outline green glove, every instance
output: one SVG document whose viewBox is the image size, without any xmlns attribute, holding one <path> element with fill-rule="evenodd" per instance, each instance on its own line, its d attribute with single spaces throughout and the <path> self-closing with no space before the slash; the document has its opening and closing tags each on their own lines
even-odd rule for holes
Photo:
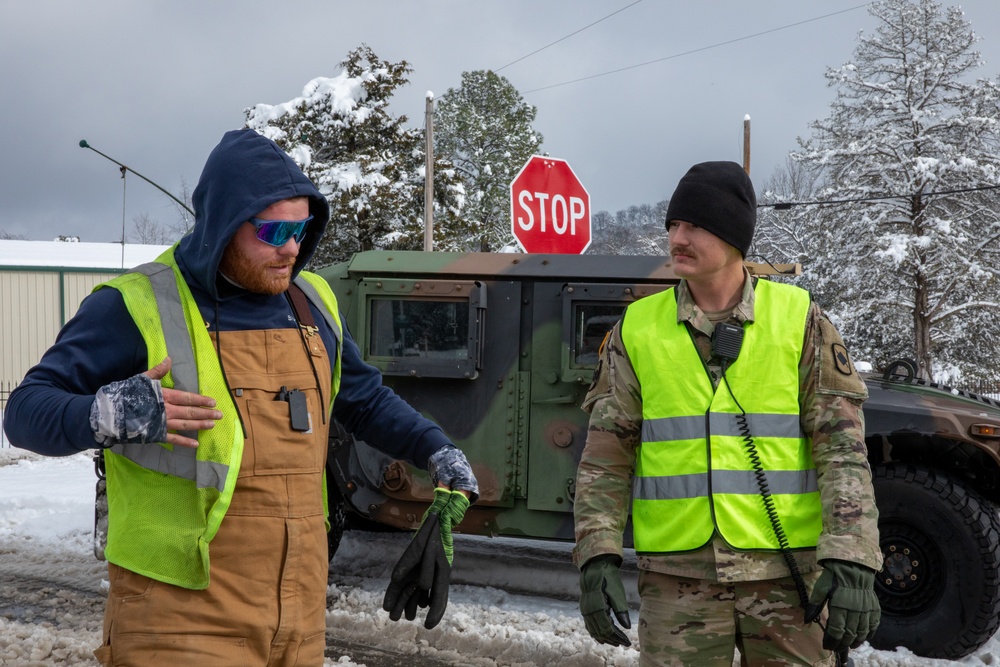
<svg viewBox="0 0 1000 667">
<path fill-rule="evenodd" d="M 881 614 L 879 602 L 874 591 L 874 570 L 852 562 L 829 559 L 822 562 L 824 569 L 815 585 L 806 608 L 805 619 L 807 623 L 817 620 L 824 605 L 829 601 L 828 622 L 824 631 L 823 648 L 839 652 L 857 647 L 873 635 L 879 623 Z"/>
<path fill-rule="evenodd" d="M 442 545 L 449 564 L 453 564 L 454 548 L 453 543 L 452 528 L 460 523 L 463 519 L 466 511 L 470 505 L 469 499 L 459 491 L 453 491 L 439 487 L 434 489 L 434 500 L 424 515 L 423 520 L 431 513 L 439 514 L 439 519 Z"/>
<path fill-rule="evenodd" d="M 611 610 L 620 625 L 627 629 L 631 627 L 625 592 L 619 573 L 621 561 L 617 555 L 605 554 L 590 559 L 581 568 L 580 585 L 581 589 L 580 608 L 588 632 L 598 643 L 616 646 L 632 646 L 624 632 L 611 619 Z"/>
</svg>

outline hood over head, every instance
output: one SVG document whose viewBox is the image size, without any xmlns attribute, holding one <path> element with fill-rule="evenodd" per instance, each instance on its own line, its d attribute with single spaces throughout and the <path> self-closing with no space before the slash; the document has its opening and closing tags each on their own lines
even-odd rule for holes
<svg viewBox="0 0 1000 667">
<path fill-rule="evenodd" d="M 208 157 L 193 195 L 195 224 L 191 232 L 182 239 L 175 254 L 190 278 L 218 300 L 218 269 L 225 247 L 242 224 L 276 202 L 299 196 L 308 196 L 312 221 L 308 224 L 292 274 L 297 275 L 312 256 L 329 221 L 330 211 L 326 199 L 292 159 L 274 142 L 251 129 L 228 131 Z"/>
</svg>

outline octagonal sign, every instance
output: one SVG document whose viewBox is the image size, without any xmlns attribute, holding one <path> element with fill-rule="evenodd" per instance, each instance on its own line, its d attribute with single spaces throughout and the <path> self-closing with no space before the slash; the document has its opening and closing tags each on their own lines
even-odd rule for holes
<svg viewBox="0 0 1000 667">
<path fill-rule="evenodd" d="M 582 254 L 591 244 L 590 206 L 589 195 L 566 161 L 550 157 L 532 156 L 511 183 L 512 232 L 521 248 L 528 253 Z"/>
</svg>

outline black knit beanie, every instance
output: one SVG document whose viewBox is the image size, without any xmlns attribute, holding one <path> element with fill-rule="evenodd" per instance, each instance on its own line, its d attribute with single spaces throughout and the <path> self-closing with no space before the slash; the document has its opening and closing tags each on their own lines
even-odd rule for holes
<svg viewBox="0 0 1000 667">
<path fill-rule="evenodd" d="M 745 258 L 753 239 L 756 220 L 756 199 L 752 183 L 748 175 L 741 166 L 734 162 L 716 161 L 696 164 L 682 177 L 669 201 L 666 217 L 666 224 L 669 229 L 670 220 L 681 220 L 705 229 L 738 249 Z"/>
</svg>

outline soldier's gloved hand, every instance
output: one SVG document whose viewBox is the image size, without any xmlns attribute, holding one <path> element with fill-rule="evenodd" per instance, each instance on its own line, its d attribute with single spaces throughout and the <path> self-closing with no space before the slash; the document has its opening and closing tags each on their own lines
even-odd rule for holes
<svg viewBox="0 0 1000 667">
<path fill-rule="evenodd" d="M 612 621 L 611 612 L 623 628 L 630 629 L 631 625 L 624 588 L 619 572 L 621 561 L 617 555 L 605 554 L 590 559 L 581 568 L 580 584 L 581 588 L 580 607 L 588 633 L 600 644 L 609 644 L 615 646 L 631 646 L 630 641 L 621 629 Z"/>
<path fill-rule="evenodd" d="M 471 503 L 475 502 L 479 496 L 478 482 L 464 453 L 452 444 L 448 444 L 437 451 L 428 459 L 428 472 L 435 487 L 443 485 L 454 491 L 465 491 L 469 493 Z"/>
<path fill-rule="evenodd" d="M 879 623 L 881 614 L 879 602 L 874 591 L 874 571 L 857 563 L 832 559 L 822 561 L 824 569 L 814 587 L 806 609 L 805 619 L 807 623 L 817 620 L 825 603 L 829 602 L 827 625 L 824 632 L 823 645 L 825 649 L 839 652 L 858 647 L 874 633 Z"/>
<path fill-rule="evenodd" d="M 167 420 L 161 384 L 143 373 L 124 380 L 110 383 L 100 388 L 96 394 L 90 410 L 90 426 L 96 443 L 102 447 L 110 447 L 116 444 L 136 443 L 140 444 L 162 442 L 167 439 Z"/>
</svg>

